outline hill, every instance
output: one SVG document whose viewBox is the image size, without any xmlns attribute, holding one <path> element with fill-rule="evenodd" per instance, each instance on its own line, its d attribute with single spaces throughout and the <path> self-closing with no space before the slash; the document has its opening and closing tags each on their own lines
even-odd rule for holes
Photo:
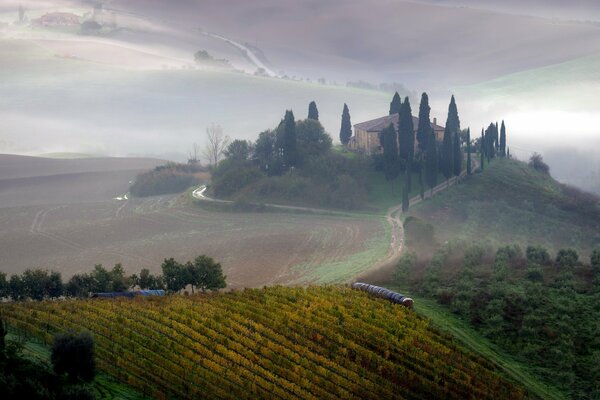
<svg viewBox="0 0 600 400">
<path fill-rule="evenodd" d="M 273 287 L 210 295 L 122 300 L 97 300 L 2 304 L 1 311 L 9 326 L 28 332 L 46 341 L 56 332 L 68 329 L 91 331 L 95 336 L 97 360 L 101 370 L 153 397 L 264 398 L 480 398 L 525 398 L 526 393 L 500 377 L 491 364 L 459 347 L 453 340 L 407 309 L 347 288 L 331 287 L 290 288 Z"/>
<path fill-rule="evenodd" d="M 411 208 L 408 214 L 432 226 L 438 242 L 442 243 L 448 240 L 463 239 L 470 242 L 483 240 L 496 247 L 509 243 L 517 243 L 524 247 L 531 245 L 542 245 L 554 251 L 566 247 L 574 247 L 583 254 L 590 254 L 592 250 L 600 244 L 600 199 L 596 196 L 557 182 L 550 176 L 534 170 L 524 163 L 519 161 L 499 159 L 485 166 L 484 172 L 475 174 L 462 184 L 454 186 L 432 199 L 421 203 Z M 407 237 L 409 248 L 411 245 L 410 220 L 407 225 Z"/>
</svg>

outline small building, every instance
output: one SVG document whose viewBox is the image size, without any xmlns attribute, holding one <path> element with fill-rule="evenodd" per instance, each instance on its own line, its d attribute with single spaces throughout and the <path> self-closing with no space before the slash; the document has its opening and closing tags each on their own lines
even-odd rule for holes
<svg viewBox="0 0 600 400">
<path fill-rule="evenodd" d="M 380 142 L 380 133 L 392 123 L 397 131 L 399 122 L 399 115 L 397 113 L 360 123 L 354 125 L 354 134 L 351 138 L 348 144 L 348 148 L 363 152 L 368 155 L 382 153 L 383 149 Z M 437 140 L 439 141 L 443 140 L 444 131 L 444 127 L 437 125 L 437 120 L 435 117 L 431 125 Z M 417 117 L 412 116 L 415 136 L 415 151 L 417 144 L 416 135 L 419 122 Z"/>
<path fill-rule="evenodd" d="M 72 27 L 81 26 L 80 17 L 76 15 L 71 13 L 61 12 L 54 12 L 52 13 L 48 13 L 35 20 L 32 20 L 32 24 L 35 25 L 45 27 Z"/>
</svg>

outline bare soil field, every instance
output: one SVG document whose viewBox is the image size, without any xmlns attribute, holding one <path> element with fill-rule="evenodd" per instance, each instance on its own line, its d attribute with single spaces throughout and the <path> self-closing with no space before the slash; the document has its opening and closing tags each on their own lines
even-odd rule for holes
<svg viewBox="0 0 600 400">
<path fill-rule="evenodd" d="M 82 172 L 67 174 L 57 165 L 54 171 L 61 174 L 46 176 L 33 176 L 37 159 L 15 159 L 23 165 L 23 171 L 3 172 L 3 176 L 21 176 L 21 178 L 0 179 L 0 270 L 9 274 L 21 272 L 28 268 L 47 268 L 60 271 L 66 279 L 74 273 L 90 271 L 96 263 L 109 267 L 120 262 L 130 274 L 145 268 L 158 273 L 163 259 L 171 256 L 184 262 L 205 253 L 222 263 L 229 287 L 257 287 L 262 285 L 346 281 L 356 274 L 370 267 L 387 253 L 388 234 L 384 218 L 373 216 L 333 216 L 281 213 L 228 213 L 203 210 L 191 203 L 186 195 L 161 196 L 121 201 L 112 198 L 125 193 L 129 181 L 137 170 L 94 171 L 83 164 L 83 160 L 57 160 L 65 165 L 74 161 Z M 108 167 L 101 163 L 96 169 Z"/>
</svg>

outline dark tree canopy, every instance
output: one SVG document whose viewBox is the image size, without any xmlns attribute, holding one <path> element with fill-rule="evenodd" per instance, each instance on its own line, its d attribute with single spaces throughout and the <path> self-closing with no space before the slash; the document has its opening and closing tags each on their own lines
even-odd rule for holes
<svg viewBox="0 0 600 400">
<path fill-rule="evenodd" d="M 316 103 L 315 101 L 311 101 L 309 104 L 308 113 L 308 117 L 306 118 L 318 121 L 319 119 L 319 114 Z"/>
<path fill-rule="evenodd" d="M 467 155 L 467 174 L 470 175 L 472 174 L 472 169 L 471 150 L 471 145 L 470 128 L 468 128 L 467 131 L 467 149 L 466 147 Z"/>
<path fill-rule="evenodd" d="M 414 127 L 412 117 L 412 112 L 408 96 L 407 96 L 401 106 L 398 126 L 399 148 L 399 157 L 406 162 L 407 165 L 411 163 L 414 152 Z"/>
<path fill-rule="evenodd" d="M 225 158 L 237 161 L 245 161 L 249 159 L 251 155 L 252 151 L 252 146 L 251 142 L 244 140 L 236 139 L 229 144 L 227 148 L 224 152 Z"/>
<path fill-rule="evenodd" d="M 389 116 L 390 115 L 395 114 L 399 114 L 401 109 L 402 101 L 400 95 L 396 91 L 390 104 Z"/>
<path fill-rule="evenodd" d="M 283 158 L 286 167 L 293 167 L 297 165 L 298 156 L 297 151 L 296 124 L 292 110 L 287 110 L 283 122 L 283 136 L 282 140 Z"/>
<path fill-rule="evenodd" d="M 419 150 L 423 153 L 427 150 L 428 140 L 432 129 L 430 119 L 430 111 L 431 109 L 428 102 L 428 95 L 424 92 L 422 95 L 420 104 L 419 109 L 419 119 L 416 137 L 417 135 L 418 146 Z"/>
<path fill-rule="evenodd" d="M 208 290 L 218 290 L 226 287 L 225 277 L 222 271 L 222 267 L 220 263 L 216 263 L 212 258 L 204 255 L 202 255 L 195 258 L 193 262 L 186 263 L 188 283 L 192 286 L 192 292 L 195 286 L 196 287 L 204 292 Z"/>
<path fill-rule="evenodd" d="M 480 141 L 480 168 L 482 172 L 484 169 L 485 154 L 486 152 L 485 138 L 483 128 L 482 129 Z"/>
<path fill-rule="evenodd" d="M 547 175 L 549 175 L 549 170 L 550 170 L 549 166 L 545 163 L 541 154 L 535 153 L 530 157 L 529 164 L 529 166 Z"/>
<path fill-rule="evenodd" d="M 343 145 L 347 145 L 350 140 L 352 136 L 352 128 L 350 115 L 349 110 L 347 104 L 344 104 L 341 122 L 340 137 L 340 141 Z"/>
<path fill-rule="evenodd" d="M 432 190 L 437 184 L 438 165 L 437 142 L 433 130 L 430 130 L 429 136 L 428 145 L 425 156 L 425 164 L 427 184 Z"/>
<path fill-rule="evenodd" d="M 501 124 L 500 133 L 500 142 L 499 147 L 500 154 L 503 158 L 507 156 L 506 147 L 506 130 L 504 120 L 503 120 Z"/>
<path fill-rule="evenodd" d="M 458 114 L 457 107 L 454 96 L 452 94 L 451 100 L 449 106 L 448 115 L 446 123 L 446 129 L 447 127 L 452 135 L 456 132 L 460 132 L 460 122 Z"/>
<path fill-rule="evenodd" d="M 442 147 L 442 171 L 446 179 L 450 179 L 453 175 L 454 171 L 454 164 L 453 157 L 454 153 L 453 148 L 453 134 L 450 130 L 448 124 L 445 128 Z"/>
<path fill-rule="evenodd" d="M 462 158 L 461 143 L 460 136 L 459 132 L 455 132 L 454 136 L 453 145 L 453 172 L 455 176 L 459 176 L 461 172 L 462 166 L 462 162 L 463 156 Z"/>
<path fill-rule="evenodd" d="M 94 379 L 95 373 L 94 346 L 93 338 L 89 332 L 84 332 L 77 334 L 70 332 L 71 333 L 59 334 L 55 336 L 52 348 L 51 360 L 55 373 L 59 375 L 67 374 L 70 380 L 74 382 L 80 380 L 86 382 L 90 382 Z"/>
<path fill-rule="evenodd" d="M 331 137 L 327 134 L 319 121 L 311 118 L 305 120 L 296 122 L 296 134 L 299 154 L 302 159 L 318 156 L 327 152 L 331 149 L 332 141 Z"/>
<path fill-rule="evenodd" d="M 398 149 L 396 140 L 397 136 L 396 131 L 393 124 L 391 124 L 382 131 L 382 133 L 384 144 L 383 148 L 384 170 L 385 176 L 387 180 L 393 180 L 397 178 L 399 171 Z"/>
</svg>

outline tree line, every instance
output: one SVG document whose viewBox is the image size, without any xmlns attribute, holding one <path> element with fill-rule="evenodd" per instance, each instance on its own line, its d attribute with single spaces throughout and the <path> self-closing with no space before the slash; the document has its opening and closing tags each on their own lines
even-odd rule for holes
<svg viewBox="0 0 600 400">
<path fill-rule="evenodd" d="M 63 280 L 60 272 L 43 269 L 29 269 L 20 274 L 15 274 L 7 278 L 6 273 L 0 272 L 0 299 L 10 299 L 14 301 L 54 299 L 64 297 L 85 298 L 95 293 L 110 292 L 123 292 L 132 289 L 162 289 L 172 293 L 177 293 L 189 286 L 193 292 L 197 290 L 204 291 L 221 289 L 226 287 L 226 277 L 223 273 L 221 264 L 216 262 L 208 256 L 202 255 L 197 257 L 192 261 L 181 263 L 172 258 L 165 259 L 161 265 L 162 275 L 153 275 L 149 269 L 142 269 L 139 274 L 127 275 L 122 265 L 117 263 L 110 271 L 101 265 L 95 265 L 91 273 L 75 274 L 67 282 Z"/>
</svg>

